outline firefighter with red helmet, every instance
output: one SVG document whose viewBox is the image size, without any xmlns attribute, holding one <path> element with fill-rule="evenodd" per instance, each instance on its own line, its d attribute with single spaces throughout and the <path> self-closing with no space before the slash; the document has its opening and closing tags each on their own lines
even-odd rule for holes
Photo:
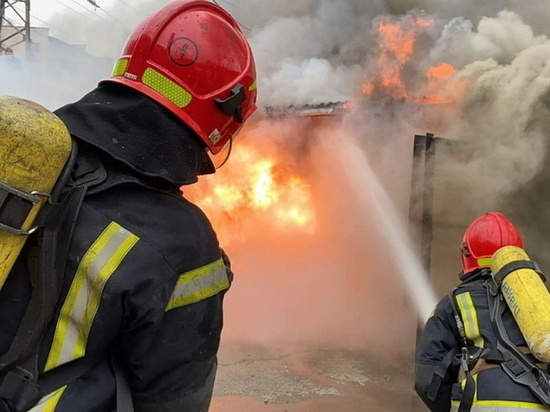
<svg viewBox="0 0 550 412">
<path fill-rule="evenodd" d="M 0 374 L 0 411 L 118 412 L 207 412 L 212 396 L 223 317 L 222 300 L 232 280 L 229 260 L 220 247 L 215 232 L 204 213 L 184 197 L 180 187 L 197 182 L 198 176 L 216 172 L 208 153 L 216 153 L 231 143 L 256 108 L 256 73 L 251 48 L 234 18 L 216 3 L 198 0 L 176 0 L 149 16 L 132 32 L 110 76 L 79 100 L 53 111 L 68 129 L 74 145 L 59 199 L 63 208 L 52 207 L 40 237 L 30 238 L 0 292 L 0 356 L 0 368 L 10 366 L 6 374 Z M 29 326 L 50 309 L 40 292 L 58 290 L 59 297 L 33 351 Z M 42 289 L 35 280 L 52 279 Z"/>
<path fill-rule="evenodd" d="M 514 224 L 502 213 L 493 211 L 476 218 L 466 229 L 460 248 L 463 269 L 459 276 L 461 283 L 440 300 L 426 323 L 418 344 L 415 373 L 415 390 L 431 412 L 441 412 L 456 411 L 460 412 L 473 411 L 518 412 L 550 410 L 536 394 L 540 387 L 537 377 L 541 377 L 548 366 L 534 358 L 509 308 L 502 304 L 495 281 L 496 277 L 491 271 L 491 260 L 497 250 L 509 246 L 523 248 L 522 236 Z M 531 374 L 535 369 L 541 372 L 536 375 Z"/>
</svg>

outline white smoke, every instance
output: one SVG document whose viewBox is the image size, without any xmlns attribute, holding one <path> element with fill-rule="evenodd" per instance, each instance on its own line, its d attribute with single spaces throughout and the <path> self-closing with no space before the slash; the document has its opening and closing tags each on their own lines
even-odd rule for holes
<svg viewBox="0 0 550 412">
<path fill-rule="evenodd" d="M 343 58 L 343 50 L 354 42 L 358 32 L 364 31 L 366 22 L 385 10 L 383 2 L 379 1 L 367 3 L 360 1 L 333 2 L 335 1 L 310 1 L 301 9 L 291 6 L 294 2 L 277 2 L 277 9 L 288 11 L 282 15 L 272 14 L 261 27 L 256 26 L 253 16 L 243 15 L 244 26 L 250 25 L 251 29 L 249 36 L 258 61 L 258 67 L 262 81 L 263 91 L 259 101 L 265 105 L 283 106 L 293 104 L 311 104 L 345 100 L 356 93 L 356 89 L 361 83 L 364 70 L 361 66 L 361 58 L 345 62 Z M 248 0 L 240 3 L 237 13 L 241 10 L 265 10 L 273 2 Z M 289 13 L 294 10 L 294 14 Z"/>
<path fill-rule="evenodd" d="M 459 68 L 463 67 L 469 63 L 491 59 L 504 63 L 510 63 L 520 52 L 533 46 L 547 41 L 547 37 L 543 35 L 536 36 L 530 26 L 523 22 L 519 15 L 510 11 L 501 11 L 496 18 L 483 17 L 480 21 L 476 31 L 474 30 L 473 23 L 461 17 L 454 18 L 445 26 L 437 43 L 431 53 L 434 58 L 450 63 Z"/>
</svg>

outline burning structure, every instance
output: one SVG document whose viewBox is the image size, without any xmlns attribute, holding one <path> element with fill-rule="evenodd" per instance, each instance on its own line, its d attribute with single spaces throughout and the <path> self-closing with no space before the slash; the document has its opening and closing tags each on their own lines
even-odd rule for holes
<svg viewBox="0 0 550 412">
<path fill-rule="evenodd" d="M 544 135 L 535 120 L 547 113 L 542 90 L 533 90 L 532 100 L 510 108 L 503 100 L 502 80 L 512 79 L 526 87 L 529 80 L 512 74 L 516 70 L 540 59 L 522 48 L 548 49 L 548 38 L 535 35 L 518 14 L 508 11 L 478 20 L 477 33 L 470 22 L 461 18 L 444 21 L 419 10 L 400 16 L 377 16 L 369 30 L 369 57 L 353 93 L 337 103 L 297 104 L 278 111 L 271 107 L 241 138 L 233 154 L 233 164 L 213 178 L 238 181 L 230 170 L 234 168 L 241 177 L 255 181 L 237 196 L 225 194 L 224 199 L 240 199 L 226 210 L 219 201 L 210 215 L 223 220 L 217 226 L 231 229 L 227 239 L 244 235 L 249 226 L 260 230 L 267 239 L 251 242 L 256 247 L 264 242 L 270 256 L 278 262 L 291 258 L 283 252 L 293 250 L 292 259 L 308 261 L 307 270 L 290 264 L 277 270 L 276 280 L 288 272 L 299 273 L 289 282 L 311 283 L 313 289 L 288 292 L 272 307 L 285 312 L 284 305 L 288 303 L 287 314 L 276 322 L 284 331 L 295 313 L 305 313 L 304 318 L 315 319 L 320 310 L 327 310 L 317 326 L 320 335 L 348 334 L 347 342 L 372 342 L 372 336 L 382 336 L 381 341 L 392 339 L 392 328 L 377 328 L 376 322 L 360 324 L 366 313 L 384 313 L 386 321 L 398 326 L 412 322 L 404 313 L 413 305 L 421 318 L 456 279 L 459 268 L 458 244 L 467 221 L 487 209 L 499 209 L 522 221 L 523 211 L 508 200 L 522 185 L 535 177 L 538 166 L 507 162 L 514 156 L 543 142 Z M 491 60 L 466 64 L 458 56 L 460 46 L 467 50 L 468 42 L 488 42 L 490 38 L 495 49 Z M 259 161 L 257 172 L 244 171 L 254 163 L 249 153 L 242 155 L 246 162 L 235 161 L 246 149 L 249 141 L 264 160 L 276 145 L 276 153 L 267 167 Z M 517 44 L 517 51 L 503 50 L 498 55 L 496 45 L 503 47 L 510 37 L 494 37 L 510 24 Z M 326 284 L 326 276 L 314 273 L 319 269 L 313 262 L 319 262 L 321 267 L 336 266 L 331 272 L 338 280 L 338 285 Z M 308 243 L 293 232 L 299 229 L 307 239 L 325 239 L 308 250 L 303 249 Z M 263 202 L 249 198 L 248 206 L 243 206 L 244 192 L 264 195 Z M 288 335 L 308 339 L 307 333 L 300 327 Z M 412 242 L 409 236 L 408 217 L 414 223 L 422 223 L 424 227 L 413 227 Z M 380 291 L 393 290 L 391 298 L 380 300 Z M 409 334 L 400 338 L 409 348 L 412 341 Z M 326 302 L 336 298 L 339 303 L 326 309 Z M 292 301 L 292 292 L 296 301 L 310 309 L 311 313 Z M 539 79 L 545 75 L 538 72 L 530 76 Z M 537 155 L 536 164 L 541 165 L 545 160 Z M 494 124 L 492 116 L 507 124 Z M 253 223 L 259 213 L 265 217 Z M 359 291 L 357 301 L 353 300 L 354 292 Z M 285 204 L 285 212 L 276 209 Z M 428 275 L 431 286 L 424 283 Z"/>
<path fill-rule="evenodd" d="M 550 51 L 547 0 L 532 0 L 528 8 L 512 0 L 494 1 L 437 2 L 429 0 L 347 1 L 318 0 L 294 1 L 244 0 L 228 7 L 238 18 L 252 42 L 258 60 L 260 105 L 266 109 L 244 130 L 232 150 L 229 163 L 194 187 L 184 188 L 184 194 L 199 203 L 211 219 L 234 263 L 236 281 L 227 298 L 226 339 L 273 345 L 292 343 L 306 346 L 360 348 L 391 357 L 402 351 L 409 357 L 414 349 L 417 318 L 424 319 L 436 300 L 455 281 L 460 266 L 458 248 L 464 226 L 473 217 L 488 209 L 499 209 L 510 215 L 524 232 L 530 254 L 546 269 L 544 250 L 548 247 L 545 199 L 548 171 L 547 147 L 550 128 L 548 103 Z M 66 13 L 51 19 L 53 35 L 56 27 L 79 27 L 74 42 L 92 39 L 92 52 L 116 56 L 130 26 L 160 3 L 143 1 L 130 9 L 118 1 L 109 12 L 122 22 L 113 34 L 113 21 L 74 21 L 80 17 Z M 24 90 L 25 79 L 0 64 L 0 73 L 21 83 L 21 95 L 45 103 L 52 101 L 51 93 L 40 95 L 40 88 Z M 89 83 L 77 75 L 72 80 L 76 98 Z M 112 32 L 109 43 L 100 35 Z"/>
</svg>

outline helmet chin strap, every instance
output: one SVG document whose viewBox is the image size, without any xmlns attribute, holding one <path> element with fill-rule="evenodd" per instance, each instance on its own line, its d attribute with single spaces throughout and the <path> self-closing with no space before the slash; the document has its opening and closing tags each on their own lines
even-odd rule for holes
<svg viewBox="0 0 550 412">
<path fill-rule="evenodd" d="M 228 160 L 230 156 L 232 149 L 233 138 L 232 137 L 229 141 L 229 147 L 227 151 L 227 154 L 225 158 L 219 166 L 215 166 L 216 171 L 217 170 L 221 168 Z"/>
</svg>

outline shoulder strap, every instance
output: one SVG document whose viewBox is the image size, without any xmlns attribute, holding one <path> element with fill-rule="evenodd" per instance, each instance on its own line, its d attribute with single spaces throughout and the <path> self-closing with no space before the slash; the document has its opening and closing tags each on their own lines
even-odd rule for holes
<svg viewBox="0 0 550 412">
<path fill-rule="evenodd" d="M 458 352 L 453 350 L 446 353 L 445 357 L 440 361 L 433 373 L 429 387 L 426 394 L 427 398 L 433 401 L 435 400 L 439 392 L 441 386 L 449 368 L 453 362 L 455 356 Z"/>
<path fill-rule="evenodd" d="M 522 269 L 526 268 L 534 270 L 545 282 L 544 276 L 537 263 L 533 261 L 527 260 L 515 260 L 504 265 L 498 272 L 493 275 L 493 280 L 497 287 L 501 286 L 502 282 L 506 276 L 518 269 Z"/>
<path fill-rule="evenodd" d="M 78 148 L 75 141 L 68 161 L 53 191 L 49 203 L 45 205 L 38 219 L 38 229 L 32 236 L 24 250 L 27 260 L 29 278 L 32 290 L 30 299 L 18 329 L 7 352 L 0 357 L 0 398 L 14 411 L 24 411 L 33 406 L 40 397 L 38 386 L 38 352 L 44 331 L 54 315 L 61 291 L 68 251 L 74 227 L 86 190 L 86 186 L 74 186 L 67 190 L 65 186 L 76 163 Z"/>
<path fill-rule="evenodd" d="M 105 358 L 105 353 L 100 352 L 94 355 L 89 355 L 64 364 L 40 375 L 38 384 L 40 397 L 44 396 L 72 382 L 82 375 L 97 363 Z M 120 362 L 113 353 L 110 358 L 111 367 L 115 378 L 116 386 L 116 412 L 134 412 L 133 403 L 131 392 L 125 372 Z"/>
<path fill-rule="evenodd" d="M 550 406 L 550 378 L 547 371 L 540 368 L 519 349 L 510 339 L 506 330 L 502 319 L 502 315 L 506 307 L 503 301 L 502 294 L 494 294 L 494 288 L 487 288 L 487 293 L 492 324 L 497 338 L 497 348 L 502 356 L 501 366 L 505 372 L 512 380 L 521 385 L 528 386 L 536 397 L 546 406 Z"/>
<path fill-rule="evenodd" d="M 37 401 L 38 391 L 36 384 L 38 379 L 38 349 L 45 329 L 53 317 L 60 296 L 65 266 L 66 257 L 73 229 L 86 189 L 82 187 L 73 190 L 64 198 L 63 202 L 56 206 L 54 211 L 50 211 L 48 220 L 40 232 L 37 245 L 27 249 L 29 272 L 32 289 L 31 297 L 17 332 L 8 351 L 0 359 L 0 376 L 5 375 L 0 386 L 0 398 L 10 399 L 16 411 L 24 411 L 28 404 L 32 405 Z M 19 385 L 20 389 L 14 389 Z"/>
<path fill-rule="evenodd" d="M 8 351 L 0 357 L 0 412 L 25 412 L 32 408 L 41 397 L 73 381 L 101 359 L 101 355 L 88 356 L 66 364 L 46 373 L 39 374 L 38 363 L 39 346 L 45 329 L 54 316 L 60 296 L 67 257 L 74 228 L 84 197 L 94 190 L 98 192 L 106 188 L 107 173 L 100 159 L 84 151 L 80 152 L 73 139 L 73 149 L 69 160 L 52 193 L 51 203 L 46 205 L 39 218 L 39 229 L 35 235 L 36 245 L 27 249 L 29 272 L 32 289 L 31 298 L 18 330 Z M 125 384 L 122 373 L 115 370 L 115 376 L 117 383 L 117 410 L 124 412 L 132 412 L 130 389 Z M 115 179 L 118 183 L 124 179 Z"/>
<path fill-rule="evenodd" d="M 116 412 L 134 412 L 134 408 L 133 401 L 129 384 L 126 372 L 123 367 L 120 361 L 113 352 L 111 359 L 111 364 L 115 378 L 116 386 Z"/>
</svg>

